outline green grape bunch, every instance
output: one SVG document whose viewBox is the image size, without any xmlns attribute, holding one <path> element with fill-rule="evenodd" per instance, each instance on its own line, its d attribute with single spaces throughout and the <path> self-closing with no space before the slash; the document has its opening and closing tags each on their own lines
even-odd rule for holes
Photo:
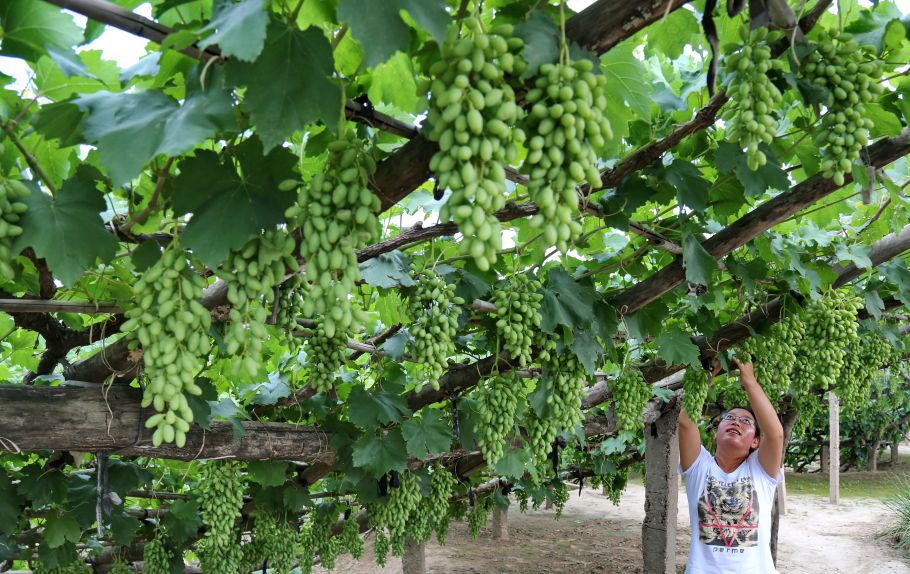
<svg viewBox="0 0 910 574">
<path fill-rule="evenodd" d="M 336 330 L 329 334 L 325 317 L 316 317 L 313 332 L 306 340 L 304 347 L 307 353 L 307 360 L 306 365 L 309 377 L 308 381 L 311 387 L 318 393 L 325 393 L 333 389 L 336 373 L 344 363 L 347 349 L 348 334 L 346 330 Z"/>
<path fill-rule="evenodd" d="M 521 381 L 512 371 L 493 376 L 477 387 L 474 395 L 477 410 L 481 418 L 482 423 L 477 430 L 479 434 L 477 441 L 486 462 L 491 465 L 496 464 L 502 457 L 510 436 L 514 435 L 516 413 L 524 395 L 524 389 Z"/>
<path fill-rule="evenodd" d="M 142 408 L 153 406 L 156 412 L 145 423 L 146 428 L 155 428 L 152 438 L 153 444 L 172 443 L 181 448 L 185 445 L 187 433 L 194 419 L 185 395 L 200 395 L 203 391 L 195 382 L 195 375 L 201 368 L 210 350 L 209 328 L 211 324 L 211 314 L 200 303 L 206 283 L 204 279 L 189 268 L 184 253 L 175 246 L 163 252 L 162 256 L 133 286 L 136 305 L 124 313 L 128 319 L 121 327 L 121 331 L 128 333 L 132 346 L 142 345 L 145 372 L 150 380 L 143 393 Z"/>
<path fill-rule="evenodd" d="M 336 329 L 349 330 L 364 320 L 350 304 L 349 297 L 360 278 L 356 250 L 378 239 L 381 230 L 377 215 L 381 207 L 380 200 L 370 189 L 369 182 L 376 168 L 375 161 L 352 131 L 348 131 L 328 145 L 329 155 L 324 173 L 317 174 L 309 184 L 300 188 L 296 203 L 286 211 L 285 216 L 299 227 L 303 235 L 300 245 L 300 256 L 306 260 L 305 277 L 311 286 L 302 304 L 305 317 L 323 317 L 326 332 L 331 338 Z"/>
<path fill-rule="evenodd" d="M 47 567 L 40 561 L 35 563 L 32 568 L 33 574 L 91 574 L 94 570 L 81 560 L 76 560 L 65 564 L 59 564 L 51 568 Z"/>
<path fill-rule="evenodd" d="M 882 61 L 877 58 L 875 48 L 871 46 L 860 46 L 849 33 L 826 31 L 820 36 L 816 50 L 808 54 L 801 67 L 801 71 L 810 82 L 827 90 L 827 99 L 825 103 L 827 111 L 813 140 L 822 150 L 821 170 L 825 177 L 831 179 L 838 185 L 844 185 L 845 175 L 851 171 L 853 161 L 860 157 L 860 151 L 868 142 L 874 121 L 867 115 L 865 105 L 874 102 L 885 91 L 880 82 L 884 66 Z"/>
<path fill-rule="evenodd" d="M 692 421 L 698 422 L 702 415 L 704 403 L 708 393 L 708 372 L 698 366 L 690 366 L 684 373 L 682 381 L 682 386 L 684 390 L 683 399 L 683 408 Z"/>
<path fill-rule="evenodd" d="M 469 529 L 469 534 L 472 540 L 476 540 L 479 535 L 482 528 L 487 522 L 492 511 L 494 502 L 491 496 L 476 497 L 474 505 L 469 511 L 467 516 Z"/>
<path fill-rule="evenodd" d="M 420 479 L 414 472 L 406 471 L 400 474 L 400 484 L 398 488 L 390 488 L 387 501 L 367 504 L 371 524 L 378 531 L 374 548 L 377 560 L 381 566 L 385 561 L 386 555 L 380 556 L 380 535 L 385 538 L 388 544 L 386 551 L 390 550 L 394 556 L 401 556 L 404 551 L 404 544 L 412 532 L 410 527 L 421 504 L 421 496 Z"/>
<path fill-rule="evenodd" d="M 443 466 L 438 463 L 432 467 L 430 478 L 430 495 L 421 501 L 421 511 L 428 517 L 428 521 L 434 530 L 439 544 L 444 546 L 451 519 L 449 508 L 449 501 L 458 483 L 457 479 Z"/>
<path fill-rule="evenodd" d="M 539 281 L 525 274 L 514 275 L 508 284 L 494 291 L 490 301 L 497 307 L 496 334 L 504 349 L 523 367 L 528 366 L 532 360 L 534 338 L 541 325 L 540 307 L 543 296 L 540 292 L 542 285 Z"/>
<path fill-rule="evenodd" d="M 199 554 L 202 570 L 207 573 L 218 574 L 236 573 L 242 558 L 242 551 L 239 542 L 240 533 L 236 523 L 240 517 L 243 504 L 243 487 L 242 476 L 238 464 L 230 461 L 209 461 L 202 466 L 196 490 L 205 531 L 204 538 L 200 541 Z"/>
<path fill-rule="evenodd" d="M 464 34 L 458 37 L 458 26 L 452 26 L 441 49 L 441 58 L 429 68 L 430 82 L 428 86 L 430 95 L 428 122 L 430 126 L 429 138 L 440 146 L 428 166 L 436 176 L 439 187 L 453 192 L 439 214 L 442 220 L 454 220 L 464 237 L 461 246 L 464 253 L 470 255 L 483 272 L 497 260 L 497 252 L 501 247 L 501 226 L 494 214 L 505 206 L 505 165 L 517 160 L 517 142 L 524 141 L 523 132 L 516 127 L 523 113 L 506 78 L 507 73 L 518 78 L 524 70 L 526 63 L 517 55 L 524 43 L 513 32 L 512 25 L 500 25 L 486 32 L 479 18 L 469 17 L 463 20 Z"/>
<path fill-rule="evenodd" d="M 556 480 L 552 485 L 552 487 L 548 493 L 551 498 L 555 511 L 555 515 L 554 517 L 557 521 L 561 516 L 566 504 L 570 497 L 569 489 L 563 480 Z"/>
<path fill-rule="evenodd" d="M 229 315 L 230 321 L 226 329 L 224 339 L 227 354 L 236 357 L 231 366 L 231 374 L 237 376 L 243 373 L 250 377 L 255 377 L 259 370 L 264 342 L 269 336 L 266 325 L 270 315 L 275 286 L 283 282 L 286 270 L 296 271 L 299 265 L 293 255 L 296 245 L 294 238 L 285 229 L 266 232 L 247 241 L 240 249 L 231 252 L 225 266 L 215 274 L 228 283 L 227 297 L 232 306 Z"/>
<path fill-rule="evenodd" d="M 835 292 L 808 305 L 803 316 L 804 334 L 797 356 L 791 380 L 795 396 L 808 395 L 812 389 L 826 390 L 835 386 L 841 369 L 844 365 L 846 350 L 858 337 L 857 311 L 862 307 L 862 301 L 857 297 L 847 295 L 841 292 Z"/>
<path fill-rule="evenodd" d="M 301 550 L 301 555 L 299 565 L 300 571 L 305 574 L 310 573 L 314 563 L 315 555 L 319 556 L 321 566 L 326 569 L 334 569 L 337 556 L 343 551 L 341 539 L 333 535 L 333 528 L 339 514 L 333 510 L 335 505 L 328 505 L 328 508 L 318 508 L 309 514 L 305 523 L 299 529 L 299 543 Z"/>
<path fill-rule="evenodd" d="M 836 393 L 841 402 L 842 411 L 846 416 L 857 411 L 865 404 L 869 397 L 871 386 L 877 372 L 895 361 L 897 357 L 896 349 L 877 333 L 867 332 L 849 342 L 846 352 L 845 362 L 839 374 L 836 389 Z"/>
<path fill-rule="evenodd" d="M 743 360 L 753 362 L 757 381 L 773 405 L 777 406 L 781 398 L 788 392 L 791 381 L 791 372 L 797 360 L 797 352 L 802 341 L 805 327 L 798 315 L 790 315 L 771 326 L 767 335 L 750 337 L 740 344 L 736 354 Z M 745 394 L 733 390 L 734 395 L 725 397 L 725 404 L 747 404 Z M 733 399 L 741 399 L 739 403 L 731 403 Z"/>
<path fill-rule="evenodd" d="M 280 522 L 270 513 L 259 511 L 255 513 L 252 534 L 252 541 L 242 547 L 243 551 L 242 566 L 244 571 L 260 570 L 263 564 L 267 563 L 269 571 L 278 574 L 290 574 L 296 561 L 298 536 L 297 529 L 286 523 Z"/>
<path fill-rule="evenodd" d="M 15 272 L 12 266 L 14 255 L 12 248 L 14 241 L 23 231 L 19 223 L 24 213 L 28 210 L 28 205 L 22 200 L 31 194 L 31 190 L 21 181 L 14 179 L 0 179 L 0 276 L 11 281 L 15 278 Z"/>
<path fill-rule="evenodd" d="M 351 555 L 355 560 L 359 560 L 362 556 L 364 551 L 364 541 L 360 534 L 360 526 L 355 516 L 350 516 L 344 520 L 341 534 L 339 538 L 342 551 Z"/>
<path fill-rule="evenodd" d="M 411 337 L 411 351 L 422 372 L 422 379 L 438 390 L 440 378 L 448 367 L 447 358 L 455 354 L 455 339 L 458 326 L 458 314 L 455 306 L 464 304 L 464 300 L 455 295 L 455 284 L 449 284 L 435 270 L 428 269 L 415 273 L 416 286 L 408 299 L 409 316 L 413 320 L 409 330 Z"/>
<path fill-rule="evenodd" d="M 623 369 L 613 381 L 610 386 L 614 400 L 616 419 L 618 428 L 633 431 L 639 430 L 643 425 L 643 416 L 644 410 L 652 394 L 651 387 L 645 380 L 639 369 L 632 367 Z"/>
<path fill-rule="evenodd" d="M 156 531 L 156 535 L 146 543 L 143 549 L 143 572 L 147 574 L 170 574 L 170 568 L 171 554 L 165 545 L 160 531 Z"/>
<path fill-rule="evenodd" d="M 769 30 L 763 27 L 750 31 L 744 26 L 739 32 L 743 43 L 738 50 L 724 57 L 724 64 L 729 80 L 726 91 L 732 98 L 732 105 L 728 107 L 723 116 L 728 123 L 728 134 L 741 148 L 745 148 L 748 166 L 753 171 L 767 163 L 767 157 L 759 147 L 760 143 L 769 144 L 774 140 L 777 122 L 773 113 L 783 100 L 781 92 L 770 80 L 768 72 L 783 69 L 783 62 L 773 58 L 769 44 Z"/>
<path fill-rule="evenodd" d="M 605 114 L 607 102 L 604 92 L 606 77 L 592 73 L 593 63 L 589 59 L 571 62 L 549 63 L 541 66 L 533 87 L 525 96 L 530 110 L 523 125 L 527 138 L 528 153 L 521 170 L 529 175 L 528 190 L 530 198 L 541 210 L 530 219 L 532 227 L 540 229 L 548 245 L 554 245 L 563 252 L 567 252 L 570 244 L 582 233 L 582 224 L 574 219 L 578 215 L 579 197 L 575 187 L 585 182 L 593 188 L 600 187 L 601 179 L 597 164 L 597 153 L 613 136 L 611 125 Z"/>
</svg>

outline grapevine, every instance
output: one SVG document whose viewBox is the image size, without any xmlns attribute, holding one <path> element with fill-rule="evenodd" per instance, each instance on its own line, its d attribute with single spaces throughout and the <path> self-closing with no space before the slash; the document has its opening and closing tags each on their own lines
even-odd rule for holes
<svg viewBox="0 0 910 574">
<path fill-rule="evenodd" d="M 169 574 L 170 570 L 171 552 L 166 548 L 160 532 L 156 532 L 156 535 L 144 546 L 143 553 L 143 571 L 147 574 Z"/>
<path fill-rule="evenodd" d="M 22 234 L 22 229 L 19 225 L 22 216 L 28 209 L 28 205 L 21 200 L 31 194 L 31 190 L 19 180 L 11 179 L 0 179 L 0 276 L 10 281 L 15 278 L 15 272 L 11 265 L 13 254 L 12 248 L 14 239 Z"/>
<path fill-rule="evenodd" d="M 200 303 L 206 281 L 190 269 L 183 252 L 174 247 L 165 251 L 161 258 L 134 285 L 136 306 L 126 311 L 127 320 L 121 327 L 122 331 L 129 333 L 133 344 L 141 343 L 146 374 L 152 379 L 144 391 L 142 407 L 154 406 L 156 413 L 145 422 L 146 428 L 155 428 L 152 439 L 153 445 L 172 442 L 182 448 L 194 417 L 186 398 L 185 394 L 198 395 L 203 392 L 194 379 L 210 349 L 208 330 L 212 320 L 209 312 Z"/>
<path fill-rule="evenodd" d="M 697 366 L 690 366 L 685 372 L 682 381 L 682 385 L 684 390 L 683 401 L 683 408 L 692 421 L 697 422 L 702 416 L 703 407 L 708 390 L 708 379 L 706 371 Z"/>
<path fill-rule="evenodd" d="M 199 556 L 202 568 L 206 573 L 220 574 L 235 573 L 242 558 L 242 551 L 238 542 L 239 532 L 235 524 L 240 515 L 243 502 L 243 488 L 239 467 L 234 463 L 223 461 L 210 461 L 203 466 L 197 488 L 198 496 L 202 518 L 206 529 L 204 537 L 200 544 Z"/>
<path fill-rule="evenodd" d="M 416 286 L 409 299 L 409 314 L 413 322 L 409 330 L 412 340 L 411 348 L 415 359 L 421 366 L 423 380 L 429 383 L 435 389 L 439 388 L 439 379 L 448 367 L 447 358 L 455 354 L 455 338 L 458 325 L 458 313 L 455 307 L 464 303 L 462 298 L 455 296 L 455 285 L 447 283 L 444 278 L 433 270 L 425 270 L 416 274 Z"/>
<path fill-rule="evenodd" d="M 525 125 L 528 153 L 521 169 L 529 175 L 528 191 L 530 198 L 541 210 L 530 220 L 531 225 L 542 230 L 545 241 L 563 252 L 568 251 L 570 243 L 582 232 L 582 224 L 573 219 L 578 213 L 578 194 L 575 187 L 583 182 L 597 189 L 601 183 L 595 149 L 601 149 L 613 136 L 610 124 L 604 113 L 608 104 L 604 94 L 605 76 L 592 74 L 593 63 L 587 59 L 568 63 L 564 53 L 559 63 L 542 65 L 533 88 L 525 95 L 530 109 Z"/>
<path fill-rule="evenodd" d="M 783 98 L 782 94 L 769 78 L 768 73 L 772 70 L 781 70 L 784 63 L 772 57 L 771 49 L 767 42 L 769 34 L 768 28 L 762 27 L 749 31 L 747 27 L 741 27 L 740 34 L 743 44 L 737 51 L 724 58 L 725 69 L 730 78 L 726 91 L 735 97 L 723 116 L 729 124 L 729 136 L 745 149 L 749 169 L 756 170 L 767 163 L 767 157 L 759 147 L 760 143 L 769 144 L 774 140 L 776 124 L 772 111 L 779 106 Z"/>
<path fill-rule="evenodd" d="M 865 112 L 865 105 L 874 101 L 885 90 L 879 82 L 883 69 L 883 63 L 875 57 L 875 48 L 870 46 L 861 46 L 847 33 L 824 32 L 821 36 L 816 49 L 809 53 L 801 69 L 809 81 L 826 89 L 827 93 L 826 105 L 827 111 L 814 138 L 816 145 L 822 148 L 821 172 L 838 185 L 844 185 L 845 175 L 852 170 L 852 164 L 860 155 L 860 151 L 868 142 L 874 123 Z"/>
<path fill-rule="evenodd" d="M 542 283 L 526 275 L 516 275 L 508 285 L 494 291 L 491 300 L 497 309 L 496 333 L 505 350 L 522 366 L 531 364 L 534 337 L 540 327 L 541 320 L 540 309 L 540 302 L 543 297 L 539 292 Z"/>
<path fill-rule="evenodd" d="M 430 160 L 429 168 L 435 173 L 439 187 L 452 189 L 452 194 L 440 212 L 441 220 L 454 219 L 464 237 L 461 250 L 473 258 L 480 270 L 487 271 L 497 258 L 497 252 L 501 247 L 501 226 L 494 214 L 505 206 L 505 171 L 501 164 L 512 163 L 517 159 L 516 143 L 524 140 L 522 130 L 513 128 L 521 118 L 522 110 L 516 103 L 514 91 L 505 79 L 505 74 L 521 75 L 526 64 L 516 55 L 523 45 L 522 40 L 514 35 L 511 25 L 498 26 L 487 33 L 479 19 L 470 16 L 462 21 L 466 33 L 459 38 L 457 26 L 451 27 L 441 50 L 441 59 L 429 68 L 431 97 L 427 120 L 432 127 L 428 137 L 439 144 L 439 149 Z"/>
<path fill-rule="evenodd" d="M 323 317 L 316 317 L 312 335 L 307 338 L 304 347 L 307 352 L 307 364 L 309 376 L 309 384 L 318 393 L 326 393 L 334 386 L 335 374 L 344 363 L 348 336 L 346 330 L 337 329 L 330 334 L 328 328 L 328 324 Z"/>
<path fill-rule="evenodd" d="M 332 338 L 337 330 L 346 331 L 355 326 L 362 318 L 349 303 L 349 297 L 360 278 L 356 250 L 373 241 L 379 236 L 380 228 L 376 215 L 380 208 L 380 199 L 369 189 L 369 181 L 376 167 L 375 162 L 352 131 L 347 131 L 337 140 L 328 144 L 329 156 L 324 173 L 317 174 L 310 183 L 300 188 L 296 204 L 290 207 L 284 215 L 301 229 L 304 238 L 300 245 L 300 254 L 306 261 L 305 277 L 311 285 L 303 304 L 304 315 L 310 317 L 318 316 L 324 318 L 326 335 Z"/>
<path fill-rule="evenodd" d="M 523 386 L 520 380 L 511 371 L 488 379 L 476 388 L 475 395 L 477 409 L 483 424 L 479 426 L 478 445 L 487 463 L 492 465 L 497 463 L 502 457 L 511 432 L 515 429 L 515 418 L 520 402 L 523 398 Z"/>
<path fill-rule="evenodd" d="M 274 298 L 274 289 L 284 278 L 286 266 L 295 272 L 297 268 L 297 262 L 292 256 L 295 245 L 294 237 L 283 231 L 271 231 L 251 239 L 238 250 L 232 251 L 223 269 L 216 274 L 228 283 L 227 297 L 232 306 L 229 314 L 230 322 L 226 328 L 224 340 L 227 354 L 236 357 L 231 366 L 231 373 L 236 376 L 242 372 L 253 378 L 259 371 L 263 343 L 270 336 L 265 326 L 271 312 L 271 304 Z"/>
<path fill-rule="evenodd" d="M 611 389 L 615 403 L 616 420 L 618 428 L 631 431 L 637 431 L 643 426 L 643 413 L 651 394 L 651 389 L 639 370 L 632 366 L 621 371 L 611 385 Z"/>
</svg>

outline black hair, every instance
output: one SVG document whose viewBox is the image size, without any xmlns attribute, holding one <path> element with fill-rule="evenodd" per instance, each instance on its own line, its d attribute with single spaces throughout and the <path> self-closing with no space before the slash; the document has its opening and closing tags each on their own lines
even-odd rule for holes
<svg viewBox="0 0 910 574">
<path fill-rule="evenodd" d="M 751 414 L 754 422 L 755 433 L 755 437 L 758 438 L 761 436 L 761 432 L 757 418 L 753 410 L 750 406 L 734 406 L 722 413 L 721 420 L 727 414 L 731 411 L 735 409 L 745 410 Z"/>
</svg>

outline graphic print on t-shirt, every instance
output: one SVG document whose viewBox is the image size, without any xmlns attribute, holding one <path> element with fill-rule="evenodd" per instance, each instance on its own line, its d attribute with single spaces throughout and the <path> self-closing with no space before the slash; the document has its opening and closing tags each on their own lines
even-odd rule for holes
<svg viewBox="0 0 910 574">
<path fill-rule="evenodd" d="M 699 540 L 706 545 L 732 547 L 750 547 L 758 545 L 758 518 L 759 514 L 758 497 L 754 495 L 754 489 L 750 477 L 745 477 L 730 483 L 720 481 L 708 475 L 705 490 L 698 504 L 699 532 Z"/>
</svg>

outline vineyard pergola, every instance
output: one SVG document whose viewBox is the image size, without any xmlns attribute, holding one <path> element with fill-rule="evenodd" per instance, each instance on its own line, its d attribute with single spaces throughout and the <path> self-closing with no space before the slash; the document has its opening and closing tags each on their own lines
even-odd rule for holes
<svg viewBox="0 0 910 574">
<path fill-rule="evenodd" d="M 709 380 L 704 368 L 736 351 L 754 357 L 761 384 L 779 410 L 786 436 L 828 406 L 885 405 L 877 373 L 905 376 L 910 235 L 910 18 L 892 2 L 767 1 L 598 0 L 577 14 L 557 0 L 152 0 L 152 20 L 132 12 L 141 0 L 5 0 L 0 6 L 0 55 L 24 60 L 33 72 L 26 86 L 0 90 L 0 571 L 287 572 L 332 565 L 339 553 L 361 554 L 366 532 L 380 556 L 406 554 L 405 571 L 422 572 L 423 543 L 433 535 L 443 543 L 450 520 L 466 517 L 473 534 L 509 501 L 565 504 L 568 480 L 590 480 L 618 498 L 631 471 L 643 470 L 647 499 L 642 534 L 644 572 L 676 572 L 677 419 L 683 405 L 709 436 L 718 412 L 744 401 L 735 376 Z M 146 57 L 125 70 L 88 47 L 109 26 L 148 40 Z"/>
</svg>

